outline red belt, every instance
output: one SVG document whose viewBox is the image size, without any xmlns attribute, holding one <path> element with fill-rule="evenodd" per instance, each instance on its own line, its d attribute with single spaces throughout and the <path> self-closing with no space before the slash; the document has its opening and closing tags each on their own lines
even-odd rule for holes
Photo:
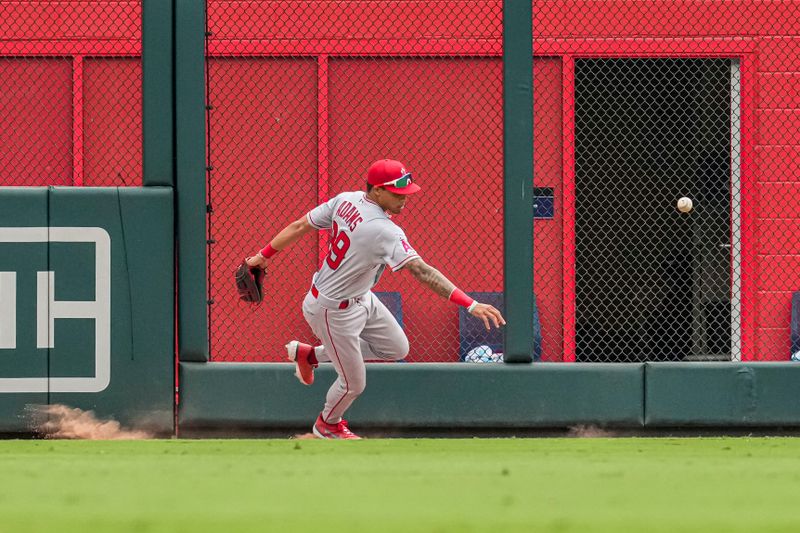
<svg viewBox="0 0 800 533">
<path fill-rule="evenodd" d="M 346 309 L 348 308 L 350 303 L 349 300 L 344 300 L 338 303 L 338 308 L 341 310 Z M 311 289 L 311 293 L 315 299 L 319 297 L 319 292 L 315 285 L 312 285 Z"/>
</svg>

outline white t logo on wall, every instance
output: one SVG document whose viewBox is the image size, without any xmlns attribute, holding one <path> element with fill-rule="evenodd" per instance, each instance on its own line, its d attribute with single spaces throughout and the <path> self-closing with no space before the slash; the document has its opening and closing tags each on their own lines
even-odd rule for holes
<svg viewBox="0 0 800 533">
<path fill-rule="evenodd" d="M 95 244 L 95 301 L 55 301 L 55 289 L 56 277 L 53 271 L 37 272 L 37 348 L 54 348 L 54 320 L 68 318 L 86 318 L 95 320 L 95 374 L 90 377 L 50 377 L 0 378 L 0 393 L 45 392 L 79 392 L 90 393 L 103 391 L 110 384 L 111 370 L 110 336 L 111 270 L 110 237 L 105 229 L 97 227 L 49 227 L 13 228 L 0 228 L 0 243 L 70 242 Z M 0 272 L 0 349 L 16 349 L 16 272 Z"/>
</svg>

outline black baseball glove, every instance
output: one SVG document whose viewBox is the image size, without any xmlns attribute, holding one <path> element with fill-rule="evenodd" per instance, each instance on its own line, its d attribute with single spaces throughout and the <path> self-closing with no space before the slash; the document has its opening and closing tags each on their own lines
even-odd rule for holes
<svg viewBox="0 0 800 533">
<path fill-rule="evenodd" d="M 242 301 L 255 303 L 263 301 L 263 282 L 265 275 L 265 271 L 257 267 L 249 267 L 244 259 L 235 272 L 235 281 L 239 297 Z"/>
</svg>

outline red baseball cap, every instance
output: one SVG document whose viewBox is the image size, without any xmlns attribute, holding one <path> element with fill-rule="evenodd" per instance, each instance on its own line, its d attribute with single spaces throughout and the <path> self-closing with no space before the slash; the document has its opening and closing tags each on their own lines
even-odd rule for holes
<svg viewBox="0 0 800 533">
<path fill-rule="evenodd" d="M 375 186 L 382 186 L 387 190 L 394 193 L 404 195 L 416 193 L 422 189 L 417 184 L 413 183 L 413 179 L 411 174 L 400 161 L 388 159 L 383 159 L 375 162 L 369 167 L 368 174 L 368 184 Z"/>
</svg>

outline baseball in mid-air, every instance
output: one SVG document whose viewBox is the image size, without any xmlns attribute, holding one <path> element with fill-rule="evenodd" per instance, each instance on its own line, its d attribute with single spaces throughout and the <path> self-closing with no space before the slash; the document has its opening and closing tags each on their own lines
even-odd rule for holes
<svg viewBox="0 0 800 533">
<path fill-rule="evenodd" d="M 685 213 L 689 213 L 693 208 L 693 203 L 691 199 L 687 197 L 681 197 L 677 202 L 677 208 L 680 212 Z"/>
</svg>

